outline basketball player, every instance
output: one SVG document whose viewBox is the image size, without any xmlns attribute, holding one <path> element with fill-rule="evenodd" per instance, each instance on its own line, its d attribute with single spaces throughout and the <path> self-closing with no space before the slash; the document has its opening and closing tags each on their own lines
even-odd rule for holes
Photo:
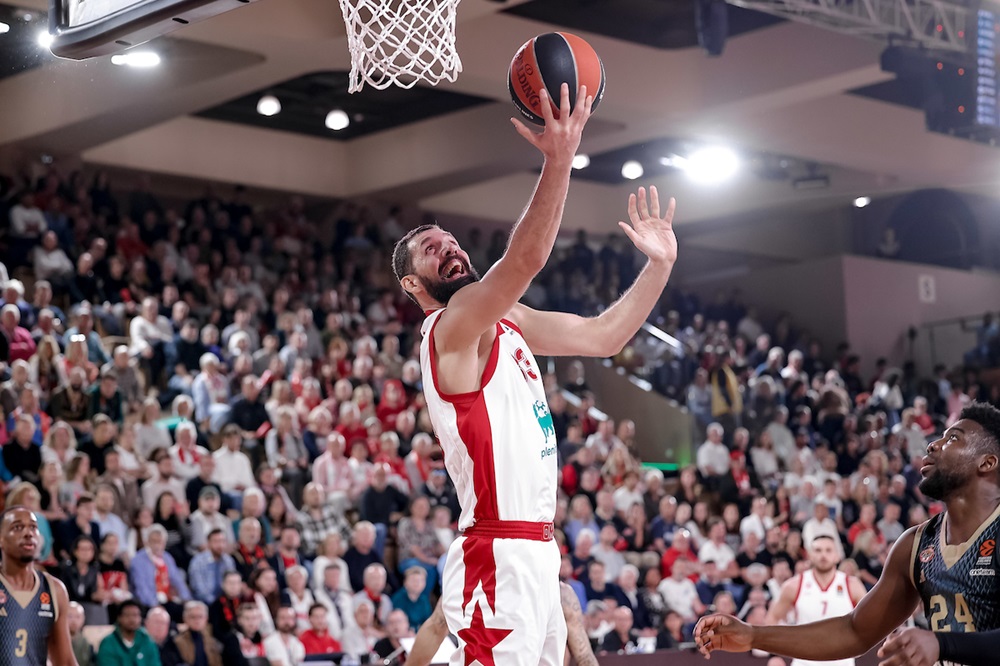
<svg viewBox="0 0 1000 666">
<path fill-rule="evenodd" d="M 942 438 L 929 444 L 921 469 L 920 489 L 926 496 L 944 501 L 947 510 L 905 533 L 893 545 L 880 580 L 849 615 L 793 627 L 751 627 L 730 616 L 716 615 L 701 619 L 695 630 L 695 639 L 705 656 L 716 650 L 739 652 L 757 649 L 803 659 L 832 660 L 862 655 L 908 619 L 919 601 L 928 618 L 935 641 L 927 641 L 928 636 L 905 629 L 901 639 L 887 641 L 880 651 L 883 666 L 925 666 L 939 661 L 975 665 L 997 663 L 1000 616 L 1000 567 L 995 546 L 1000 534 L 1000 410 L 983 403 L 974 403 L 961 411 L 960 420 L 945 431 Z M 977 636 L 974 632 L 990 631 L 989 636 Z"/>
<path fill-rule="evenodd" d="M 72 648 L 67 614 L 63 612 L 69 605 L 68 594 L 62 582 L 46 573 L 35 570 L 34 564 L 41 542 L 37 519 L 32 511 L 24 507 L 10 507 L 0 514 L 0 609 L 0 666 L 46 666 L 47 659 L 55 666 L 78 666 Z"/>
<path fill-rule="evenodd" d="M 435 225 L 418 227 L 398 241 L 392 265 L 403 289 L 428 315 L 422 327 L 421 360 L 425 396 L 434 429 L 444 450 L 446 466 L 457 488 L 461 509 L 459 525 L 464 532 L 450 547 L 443 577 L 442 609 L 450 630 L 458 636 L 461 648 L 452 659 L 454 664 L 562 666 L 566 634 L 558 587 L 559 549 L 552 539 L 558 477 L 555 435 L 538 364 L 532 354 L 609 356 L 618 352 L 641 326 L 663 290 L 676 259 L 676 240 L 672 231 L 673 200 L 662 215 L 654 189 L 648 202 L 644 188 L 628 200 L 631 225 L 620 223 L 628 237 L 649 259 L 629 291 L 599 317 L 589 319 L 562 313 L 539 312 L 517 303 L 536 275 L 545 265 L 559 229 L 574 155 L 593 103 L 581 86 L 575 110 L 570 108 L 568 86 L 562 85 L 559 119 L 553 118 L 547 96 L 540 101 L 546 124 L 543 132 L 536 135 L 514 120 L 520 134 L 543 153 L 545 160 L 532 201 L 511 234 L 505 254 L 481 279 L 453 236 Z"/>
<path fill-rule="evenodd" d="M 567 628 L 567 646 L 569 650 L 567 661 L 571 656 L 577 666 L 598 666 L 583 620 L 583 616 L 578 597 L 571 587 L 564 583 L 560 582 L 561 605 Z M 407 666 L 429 666 L 431 660 L 448 633 L 448 627 L 441 609 L 442 604 L 438 603 L 431 617 L 423 623 L 417 633 L 415 642 L 406 661 Z"/>
<path fill-rule="evenodd" d="M 808 550 L 812 568 L 787 580 L 782 586 L 780 595 L 771 605 L 767 614 L 767 625 L 783 624 L 790 611 L 794 611 L 795 624 L 804 624 L 828 618 L 848 615 L 867 591 L 859 579 L 837 570 L 839 559 L 838 545 L 830 535 L 821 535 L 813 539 Z M 850 658 L 832 661 L 814 661 L 794 659 L 791 666 L 855 666 L 855 659 Z"/>
</svg>

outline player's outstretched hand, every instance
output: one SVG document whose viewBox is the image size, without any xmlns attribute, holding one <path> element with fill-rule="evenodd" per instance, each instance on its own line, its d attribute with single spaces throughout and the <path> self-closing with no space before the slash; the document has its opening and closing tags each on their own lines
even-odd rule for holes
<svg viewBox="0 0 1000 666">
<path fill-rule="evenodd" d="M 880 660 L 879 666 L 933 666 L 939 660 L 939 644 L 936 637 L 930 631 L 914 628 L 907 628 L 895 632 L 889 636 L 877 654 Z"/>
<path fill-rule="evenodd" d="M 694 631 L 694 640 L 700 652 L 708 659 L 713 651 L 737 652 L 746 652 L 751 650 L 753 631 L 752 627 L 732 616 L 716 614 L 702 618 L 697 624 Z"/>
<path fill-rule="evenodd" d="M 628 213 L 631 224 L 619 221 L 619 225 L 636 247 L 652 261 L 673 264 L 677 258 L 677 240 L 672 227 L 672 221 L 675 209 L 675 200 L 671 197 L 666 209 L 661 216 L 660 203 L 656 186 L 649 188 L 649 201 L 645 188 L 640 187 L 637 194 L 629 194 Z"/>
<path fill-rule="evenodd" d="M 575 108 L 571 109 L 568 83 L 562 83 L 560 90 L 559 118 L 555 119 L 548 93 L 544 87 L 539 93 L 541 113 L 545 122 L 544 130 L 540 133 L 535 133 L 519 119 L 510 118 L 519 134 L 546 156 L 546 160 L 560 160 L 569 166 L 579 147 L 583 129 L 592 114 L 593 97 L 588 95 L 586 85 L 581 85 L 577 92 Z"/>
</svg>

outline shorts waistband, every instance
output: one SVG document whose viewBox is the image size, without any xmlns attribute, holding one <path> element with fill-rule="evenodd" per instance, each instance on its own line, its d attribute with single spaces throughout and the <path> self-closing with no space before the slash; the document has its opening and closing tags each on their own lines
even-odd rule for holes
<svg viewBox="0 0 1000 666">
<path fill-rule="evenodd" d="M 550 522 L 511 521 L 495 520 L 481 520 L 476 520 L 476 523 L 462 532 L 462 536 L 498 539 L 521 539 L 537 541 L 551 541 L 554 536 L 554 525 Z"/>
</svg>

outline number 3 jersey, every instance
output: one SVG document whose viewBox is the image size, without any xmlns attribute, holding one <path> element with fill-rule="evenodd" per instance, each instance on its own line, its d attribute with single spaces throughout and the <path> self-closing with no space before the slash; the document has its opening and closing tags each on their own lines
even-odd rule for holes
<svg viewBox="0 0 1000 666">
<path fill-rule="evenodd" d="M 43 666 L 47 663 L 48 639 L 59 613 L 47 574 L 36 572 L 36 584 L 33 590 L 20 591 L 13 588 L 9 582 L 0 574 L 0 643 L 3 647 L 0 651 L 0 666 Z"/>
<path fill-rule="evenodd" d="M 947 513 L 938 514 L 918 528 L 914 538 L 912 574 L 914 584 L 920 595 L 930 629 L 935 632 L 979 632 L 1000 629 L 1000 582 L 996 549 L 997 540 L 1000 536 L 1000 507 L 998 507 L 969 540 L 962 544 L 950 545 L 946 544 Z"/>
</svg>

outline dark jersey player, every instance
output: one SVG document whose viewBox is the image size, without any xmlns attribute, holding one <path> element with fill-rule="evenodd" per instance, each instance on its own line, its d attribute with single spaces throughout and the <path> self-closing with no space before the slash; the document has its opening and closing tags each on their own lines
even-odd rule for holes
<svg viewBox="0 0 1000 666">
<path fill-rule="evenodd" d="M 695 629 L 695 641 L 706 656 L 715 651 L 742 652 L 757 649 L 806 660 L 834 660 L 862 655 L 902 624 L 920 603 L 929 621 L 931 631 L 909 628 L 893 634 L 879 650 L 880 666 L 930 666 L 937 663 L 989 666 L 997 664 L 1000 645 L 1000 564 L 995 547 L 1000 536 L 1000 410 L 982 403 L 974 403 L 962 411 L 959 421 L 946 430 L 942 438 L 929 444 L 922 466 L 919 488 L 926 496 L 944 501 L 947 511 L 906 532 L 894 544 L 879 582 L 848 616 L 792 627 L 752 627 L 730 616 L 714 615 L 702 619 Z"/>
<path fill-rule="evenodd" d="M 65 612 L 69 604 L 67 592 L 62 582 L 46 573 L 35 570 L 34 563 L 41 544 L 41 539 L 36 516 L 26 507 L 12 507 L 0 514 L 0 646 L 0 666 L 46 666 L 47 660 L 54 666 L 78 666 L 72 648 L 67 616 Z"/>
</svg>

